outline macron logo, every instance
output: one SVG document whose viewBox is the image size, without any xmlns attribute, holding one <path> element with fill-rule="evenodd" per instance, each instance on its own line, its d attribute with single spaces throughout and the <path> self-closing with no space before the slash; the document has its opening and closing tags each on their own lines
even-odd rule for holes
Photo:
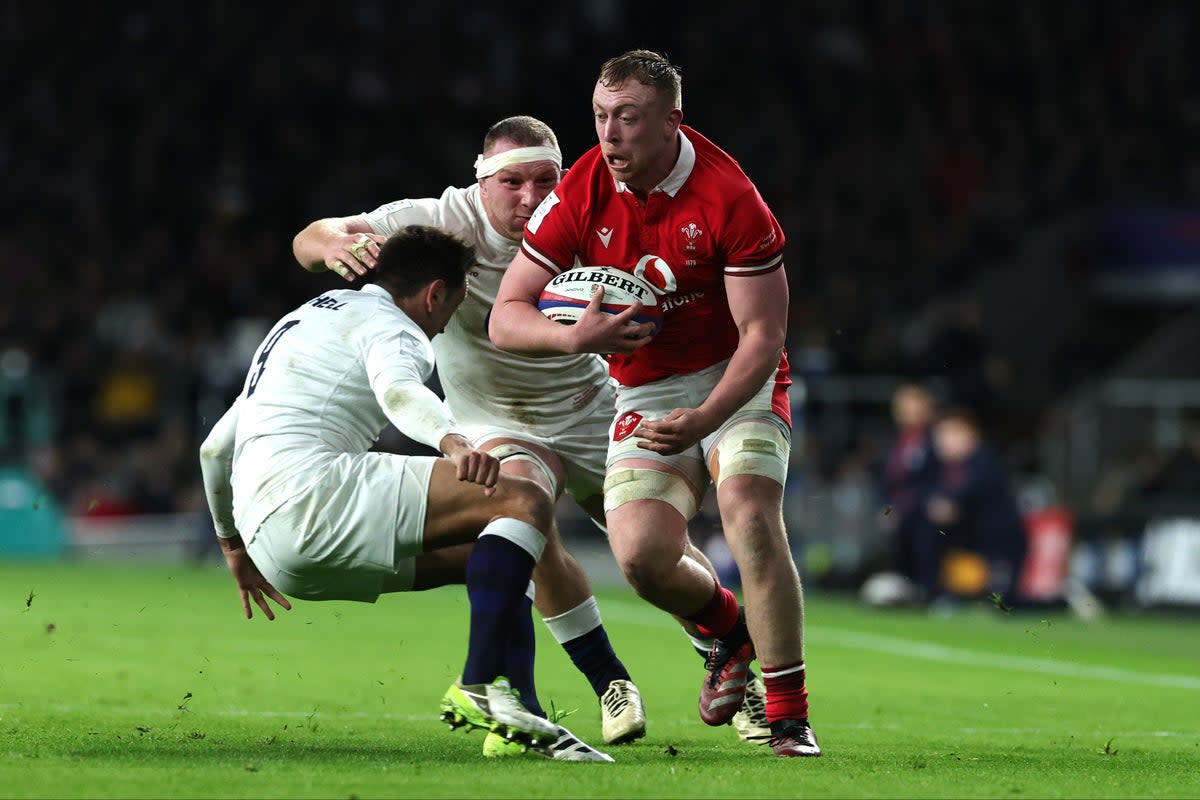
<svg viewBox="0 0 1200 800">
<path fill-rule="evenodd" d="M 610 242 L 613 232 L 612 228 L 605 227 L 595 231 L 605 248 L 609 247 Z"/>
</svg>

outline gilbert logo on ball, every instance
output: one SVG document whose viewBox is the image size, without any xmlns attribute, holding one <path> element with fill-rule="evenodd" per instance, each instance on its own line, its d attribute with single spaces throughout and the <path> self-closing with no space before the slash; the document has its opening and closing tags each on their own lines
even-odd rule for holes
<svg viewBox="0 0 1200 800">
<path fill-rule="evenodd" d="M 578 321 L 597 289 L 602 286 L 604 293 L 600 309 L 605 314 L 616 315 L 640 301 L 642 308 L 631 320 L 637 323 L 654 323 L 654 334 L 661 327 L 662 313 L 655 288 L 648 282 L 632 274 L 611 267 L 583 266 L 568 270 L 554 277 L 542 291 L 538 304 L 539 309 L 548 318 L 559 323 L 571 325 Z"/>
</svg>

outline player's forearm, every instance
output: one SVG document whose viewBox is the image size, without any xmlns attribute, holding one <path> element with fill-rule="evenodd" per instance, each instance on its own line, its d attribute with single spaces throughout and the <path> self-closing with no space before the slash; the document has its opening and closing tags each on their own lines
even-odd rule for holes
<svg viewBox="0 0 1200 800">
<path fill-rule="evenodd" d="M 300 265 L 310 272 L 321 272 L 327 269 L 325 262 L 324 253 L 335 238 L 350 233 L 349 226 L 345 219 L 331 218 L 314 221 L 296 235 L 293 241 L 293 254 Z"/>
<path fill-rule="evenodd" d="M 548 320 L 533 303 L 523 299 L 499 300 L 494 307 L 488 325 L 488 333 L 494 345 L 503 350 L 528 355 L 550 355 L 573 353 L 575 343 L 571 336 L 571 327 Z"/>
<path fill-rule="evenodd" d="M 217 422 L 201 446 L 199 454 L 204 489 L 208 506 L 213 519 L 216 535 L 223 540 L 239 537 L 234 519 L 231 477 L 236 431 L 237 403 Z"/>
<path fill-rule="evenodd" d="M 233 537 L 223 537 L 219 538 L 220 547 L 224 555 L 239 550 L 245 550 L 245 545 L 240 535 L 235 534 Z"/>
<path fill-rule="evenodd" d="M 440 451 L 445 440 L 457 434 L 457 425 L 447 412 L 443 402 L 427 387 L 417 382 L 404 382 L 389 387 L 384 391 L 381 403 L 386 415 L 396 428 L 407 437 Z"/>
<path fill-rule="evenodd" d="M 714 421 L 713 431 L 755 396 L 778 367 L 783 344 L 782 336 L 764 331 L 754 331 L 743 334 L 735 351 L 722 377 L 699 409 L 704 415 Z"/>
</svg>

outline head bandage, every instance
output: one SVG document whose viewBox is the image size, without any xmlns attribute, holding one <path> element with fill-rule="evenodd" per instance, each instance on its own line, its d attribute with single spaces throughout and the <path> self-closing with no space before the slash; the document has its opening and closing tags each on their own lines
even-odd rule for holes
<svg viewBox="0 0 1200 800">
<path fill-rule="evenodd" d="M 562 164 L 562 155 L 556 148 L 541 146 L 532 147 L 521 147 L 508 150 L 486 157 L 482 154 L 478 155 L 475 164 L 477 179 L 485 178 L 495 174 L 505 168 L 519 164 L 541 161 L 552 161 L 556 167 L 561 168 Z"/>
</svg>

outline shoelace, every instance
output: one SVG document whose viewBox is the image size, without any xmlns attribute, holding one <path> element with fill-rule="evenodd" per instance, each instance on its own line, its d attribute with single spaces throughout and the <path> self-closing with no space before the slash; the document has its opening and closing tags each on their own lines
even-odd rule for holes
<svg viewBox="0 0 1200 800">
<path fill-rule="evenodd" d="M 710 688 L 716 688 L 718 684 L 721 673 L 739 648 L 727 646 L 718 639 L 706 659 L 705 666 L 709 674 L 708 684 Z"/>
<path fill-rule="evenodd" d="M 630 703 L 627 690 L 623 687 L 616 689 L 611 689 L 602 697 L 602 702 L 610 715 L 615 716 L 619 715 Z"/>
</svg>

